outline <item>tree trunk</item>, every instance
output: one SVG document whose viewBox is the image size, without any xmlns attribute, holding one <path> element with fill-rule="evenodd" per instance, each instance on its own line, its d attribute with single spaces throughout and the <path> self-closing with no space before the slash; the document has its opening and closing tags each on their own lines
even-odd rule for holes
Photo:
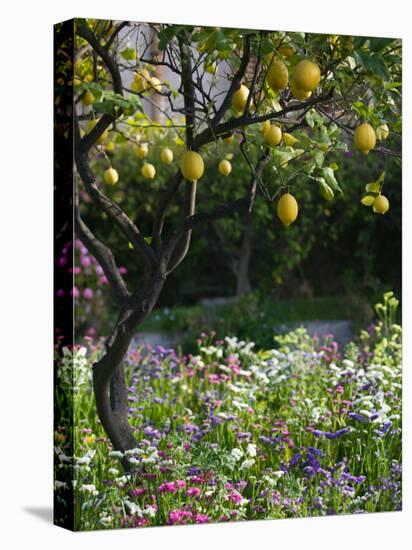
<svg viewBox="0 0 412 550">
<path fill-rule="evenodd" d="M 245 223 L 245 227 L 238 261 L 236 263 L 236 268 L 234 271 L 236 278 L 236 297 L 239 298 L 243 295 L 249 293 L 252 289 L 249 276 L 249 268 L 252 250 L 253 234 L 252 218 L 249 214 Z"/>
<path fill-rule="evenodd" d="M 157 272 L 148 276 L 141 289 L 130 300 L 130 306 L 122 312 L 112 334 L 106 342 L 106 353 L 93 367 L 93 384 L 98 416 L 104 429 L 112 442 L 114 449 L 123 452 L 136 446 L 136 441 L 131 427 L 128 420 L 128 395 L 124 369 L 124 360 L 137 327 L 147 318 L 156 303 L 165 281 L 165 276 Z M 123 464 L 127 471 L 130 466 L 125 460 Z"/>
</svg>

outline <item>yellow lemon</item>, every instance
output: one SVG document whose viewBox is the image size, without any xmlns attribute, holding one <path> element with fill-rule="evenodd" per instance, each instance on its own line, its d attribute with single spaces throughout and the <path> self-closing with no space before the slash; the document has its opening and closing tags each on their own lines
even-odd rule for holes
<svg viewBox="0 0 412 550">
<path fill-rule="evenodd" d="M 282 223 L 287 226 L 294 222 L 298 215 L 298 204 L 294 196 L 289 193 L 284 193 L 277 203 L 277 214 Z"/>
<path fill-rule="evenodd" d="M 373 203 L 373 211 L 376 213 L 381 214 L 385 214 L 389 209 L 390 205 L 388 200 L 386 196 L 379 194 L 375 199 Z"/>
<path fill-rule="evenodd" d="M 111 167 L 105 171 L 104 174 L 104 180 L 106 184 L 113 185 L 117 183 L 119 178 L 117 171 L 113 168 Z"/>
<path fill-rule="evenodd" d="M 163 163 L 168 165 L 172 163 L 174 158 L 173 153 L 171 149 L 166 147 L 167 148 L 162 149 L 161 154 L 161 160 Z"/>
<path fill-rule="evenodd" d="M 271 125 L 270 120 L 266 120 L 261 123 L 261 130 L 262 134 L 265 134 L 267 130 L 269 130 Z"/>
<path fill-rule="evenodd" d="M 306 91 L 298 88 L 295 82 L 292 78 L 290 82 L 290 83 L 292 95 L 297 99 L 301 101 L 308 98 L 312 95 L 312 91 Z"/>
<path fill-rule="evenodd" d="M 294 75 L 294 79 L 297 89 L 303 90 L 307 92 L 312 91 L 319 85 L 321 74 L 319 66 L 315 63 L 307 59 L 306 59 L 299 62 L 295 68 Z"/>
<path fill-rule="evenodd" d="M 186 151 L 182 156 L 180 160 L 180 169 L 182 173 L 183 177 L 189 181 L 194 182 L 201 178 L 203 174 L 204 170 L 204 164 L 203 159 L 199 153 L 192 151 Z"/>
<path fill-rule="evenodd" d="M 277 91 L 286 88 L 289 79 L 288 74 L 288 70 L 285 64 L 281 60 L 276 58 L 271 64 L 267 74 L 267 81 L 272 90 Z"/>
<path fill-rule="evenodd" d="M 220 161 L 218 167 L 219 171 L 223 176 L 227 176 L 231 173 L 232 167 L 231 163 L 227 160 L 226 161 L 225 159 Z"/>
<path fill-rule="evenodd" d="M 232 98 L 232 106 L 234 110 L 239 112 L 243 112 L 245 108 L 249 94 L 249 90 L 245 85 L 241 85 L 239 89 L 235 92 Z M 252 105 L 252 100 L 251 102 L 251 107 Z"/>
<path fill-rule="evenodd" d="M 283 143 L 287 146 L 292 146 L 299 140 L 292 135 L 293 134 L 287 133 L 283 133 L 282 137 Z"/>
<path fill-rule="evenodd" d="M 145 162 L 142 167 L 141 169 L 141 173 L 144 178 L 147 179 L 152 179 L 155 177 L 156 171 L 154 166 L 152 165 L 154 164 L 147 163 Z"/>
<path fill-rule="evenodd" d="M 288 44 L 284 44 L 280 46 L 277 51 L 282 55 L 287 58 L 293 55 L 294 51 L 293 47 Z"/>
<path fill-rule="evenodd" d="M 83 104 L 87 106 L 89 106 L 93 104 L 95 100 L 95 96 L 89 91 L 87 91 L 84 95 L 82 99 Z"/>
<path fill-rule="evenodd" d="M 389 134 L 389 129 L 386 123 L 380 125 L 377 130 L 378 138 L 382 141 L 386 140 L 388 138 Z"/>
<path fill-rule="evenodd" d="M 115 143 L 112 141 L 110 141 L 106 143 L 105 148 L 106 151 L 111 152 L 115 149 Z"/>
<path fill-rule="evenodd" d="M 96 120 L 91 120 L 87 122 L 86 128 L 86 132 L 87 134 L 91 132 L 91 131 L 96 125 L 98 121 L 98 120 L 94 119 Z M 108 129 L 106 129 L 100 136 L 96 142 L 97 144 L 101 144 L 107 139 L 108 135 Z"/>
<path fill-rule="evenodd" d="M 264 133 L 264 139 L 267 144 L 273 146 L 279 145 L 281 141 L 282 137 L 282 132 L 279 126 L 272 124 L 268 130 Z"/>
<path fill-rule="evenodd" d="M 376 136 L 375 132 L 373 128 L 370 124 L 366 123 L 362 123 L 355 129 L 354 138 L 354 143 L 356 148 L 360 150 L 365 154 L 368 154 L 370 150 L 374 148 L 376 144 Z"/>
<path fill-rule="evenodd" d="M 138 158 L 141 159 L 145 158 L 147 156 L 148 152 L 148 145 L 145 143 L 138 143 L 135 149 L 135 153 Z"/>
</svg>

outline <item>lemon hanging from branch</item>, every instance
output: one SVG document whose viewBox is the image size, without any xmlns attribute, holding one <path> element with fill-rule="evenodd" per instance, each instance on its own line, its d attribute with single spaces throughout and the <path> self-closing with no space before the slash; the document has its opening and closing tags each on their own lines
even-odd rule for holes
<svg viewBox="0 0 412 550">
<path fill-rule="evenodd" d="M 298 215 L 298 204 L 294 196 L 290 193 L 286 193 L 282 195 L 277 204 L 277 214 L 279 218 L 284 225 L 288 226 L 295 221 Z"/>
<path fill-rule="evenodd" d="M 249 89 L 245 85 L 241 85 L 239 89 L 235 92 L 232 98 L 232 106 L 235 111 L 239 112 L 243 112 L 246 106 L 249 93 Z M 253 101 L 252 99 L 250 105 L 252 108 Z"/>
<path fill-rule="evenodd" d="M 156 172 L 155 168 L 152 163 L 147 163 L 145 162 L 141 168 L 141 172 L 142 176 L 146 179 L 154 179 Z"/>
<path fill-rule="evenodd" d="M 375 147 L 376 143 L 376 136 L 375 132 L 373 128 L 370 124 L 366 123 L 362 123 L 355 129 L 354 136 L 354 143 L 356 148 L 360 150 L 365 154 L 367 154 Z"/>
<path fill-rule="evenodd" d="M 180 169 L 182 174 L 184 178 L 191 182 L 194 182 L 198 180 L 202 177 L 204 170 L 204 162 L 202 156 L 198 153 L 194 151 L 186 151 L 182 156 L 180 160 Z"/>
<path fill-rule="evenodd" d="M 385 195 L 379 194 L 375 199 L 373 203 L 373 211 L 378 214 L 384 214 L 388 211 L 390 206 L 389 201 Z"/>
<path fill-rule="evenodd" d="M 319 85 L 321 74 L 319 66 L 315 63 L 307 59 L 306 59 L 299 62 L 295 68 L 293 77 L 296 88 L 302 90 L 306 92 L 312 91 Z"/>
<path fill-rule="evenodd" d="M 219 162 L 218 167 L 219 171 L 223 176 L 227 176 L 231 173 L 232 169 L 232 165 L 231 164 L 228 160 L 224 159 Z"/>
<path fill-rule="evenodd" d="M 104 179 L 105 183 L 109 185 L 113 185 L 117 183 L 119 178 L 118 173 L 114 168 L 110 167 L 104 173 Z"/>
<path fill-rule="evenodd" d="M 285 64 L 280 59 L 276 58 L 271 62 L 267 75 L 267 81 L 271 89 L 276 92 L 283 89 L 287 86 L 289 79 L 288 70 Z"/>
<path fill-rule="evenodd" d="M 275 146 L 279 145 L 282 139 L 282 132 L 279 126 L 272 124 L 268 130 L 264 133 L 264 139 L 267 144 L 271 146 Z"/>
<path fill-rule="evenodd" d="M 148 145 L 145 143 L 140 143 L 136 146 L 135 151 L 135 153 L 138 158 L 141 159 L 145 158 L 147 156 L 148 152 Z"/>
<path fill-rule="evenodd" d="M 164 164 L 169 165 L 173 162 L 174 154 L 173 156 L 173 151 L 169 148 L 165 147 L 167 148 L 163 148 L 161 152 L 161 160 Z"/>
</svg>

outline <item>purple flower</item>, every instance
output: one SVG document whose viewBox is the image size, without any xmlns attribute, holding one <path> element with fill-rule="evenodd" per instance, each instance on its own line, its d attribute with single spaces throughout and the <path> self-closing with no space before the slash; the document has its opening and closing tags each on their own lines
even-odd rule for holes
<svg viewBox="0 0 412 550">
<path fill-rule="evenodd" d="M 359 422 L 363 422 L 363 423 L 367 422 L 367 418 L 364 416 L 360 414 L 353 412 L 348 413 L 348 415 L 350 418 Z"/>
</svg>

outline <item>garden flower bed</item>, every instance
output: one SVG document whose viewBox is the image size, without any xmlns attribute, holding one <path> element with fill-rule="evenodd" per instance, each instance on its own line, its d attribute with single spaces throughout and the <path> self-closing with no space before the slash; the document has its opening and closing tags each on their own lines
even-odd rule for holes
<svg viewBox="0 0 412 550">
<path fill-rule="evenodd" d="M 174 349 L 135 347 L 129 351 L 127 363 L 130 420 L 135 429 L 136 448 L 123 453 L 113 450 L 97 419 L 91 383 L 91 365 L 102 352 L 102 344 L 86 340 L 84 345 L 66 351 L 57 371 L 61 388 L 69 387 L 72 365 L 74 365 L 75 387 L 72 405 L 75 420 L 73 435 L 62 426 L 56 429 L 56 489 L 64 500 L 66 491 L 75 489 L 75 529 L 97 529 L 171 524 L 175 525 L 251 519 L 298 517 L 401 510 L 401 328 L 396 325 L 386 327 L 380 323 L 362 332 L 359 338 L 341 350 L 331 336 L 321 343 L 301 329 L 276 338 L 274 349 L 256 350 L 254 345 L 229 336 L 218 342 L 212 333 L 199 338 L 197 355 L 179 356 Z M 125 458 L 133 467 L 133 474 L 125 474 L 121 465 Z M 68 440 L 74 435 L 74 457 L 67 456 Z"/>
</svg>

